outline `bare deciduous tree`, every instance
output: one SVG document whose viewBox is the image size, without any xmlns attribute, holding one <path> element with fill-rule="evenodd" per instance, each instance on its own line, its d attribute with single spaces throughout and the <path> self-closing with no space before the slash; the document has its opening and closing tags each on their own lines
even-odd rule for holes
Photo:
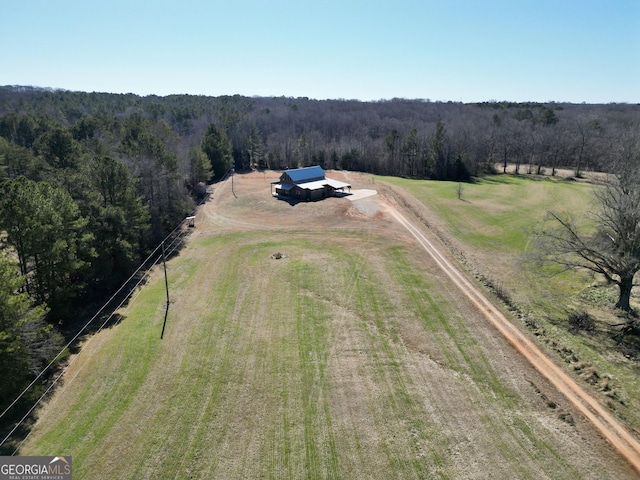
<svg viewBox="0 0 640 480">
<path fill-rule="evenodd" d="M 544 233 L 545 251 L 548 259 L 567 268 L 580 268 L 589 270 L 604 276 L 606 280 L 617 285 L 619 289 L 619 295 L 615 307 L 625 311 L 631 311 L 630 300 L 635 276 L 640 268 L 640 151 L 637 139 L 620 142 L 616 164 L 615 173 L 611 174 L 603 186 L 595 191 L 595 196 L 599 209 L 591 215 L 596 225 L 595 231 L 589 234 L 581 233 L 573 221 L 556 213 L 549 212 L 557 227 Z"/>
</svg>

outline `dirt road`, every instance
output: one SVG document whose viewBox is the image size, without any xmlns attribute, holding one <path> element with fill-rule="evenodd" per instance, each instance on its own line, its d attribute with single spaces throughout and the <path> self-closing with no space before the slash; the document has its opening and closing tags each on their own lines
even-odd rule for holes
<svg viewBox="0 0 640 480">
<path fill-rule="evenodd" d="M 408 195 L 395 205 L 389 186 L 362 174 L 335 171 L 329 175 L 353 184 L 351 195 L 314 202 L 291 203 L 272 198 L 269 182 L 277 179 L 276 171 L 237 175 L 232 190 L 230 181 L 217 184 L 212 198 L 197 210 L 196 227 L 188 229 L 189 245 L 167 263 L 172 300 L 165 338 L 159 341 L 165 310 L 165 280 L 158 269 L 137 298 L 121 311 L 123 321 L 103 331 L 84 349 L 43 411 L 19 454 L 38 455 L 61 451 L 74 455 L 74 472 L 78 478 L 460 478 L 637 479 L 638 457 L 634 440 L 499 313 L 450 258 L 451 251 L 424 224 L 436 225 L 436 216 L 413 217 L 414 199 Z M 286 254 L 276 262 L 274 252 Z"/>
<path fill-rule="evenodd" d="M 380 212 L 384 212 L 404 227 L 425 251 L 460 290 L 476 307 L 487 320 L 528 360 L 530 364 L 554 385 L 562 395 L 582 413 L 630 464 L 640 474 L 640 442 L 591 395 L 550 359 L 523 333 L 498 310 L 480 290 L 473 285 L 457 267 L 453 265 L 439 249 L 422 232 L 418 225 L 419 221 L 408 218 L 408 212 L 401 213 L 398 208 L 373 188 L 352 189 L 351 195 L 347 197 L 360 214 L 366 217 L 373 217 Z M 345 179 L 349 181 L 355 180 L 345 174 Z"/>
<path fill-rule="evenodd" d="M 525 335 L 521 332 L 499 311 L 491 303 L 435 246 L 426 237 L 417 226 L 389 203 L 385 201 L 384 210 L 407 229 L 420 245 L 433 259 L 443 271 L 502 335 L 590 421 L 633 467 L 640 474 L 640 442 L 597 401 L 551 360 Z"/>
</svg>

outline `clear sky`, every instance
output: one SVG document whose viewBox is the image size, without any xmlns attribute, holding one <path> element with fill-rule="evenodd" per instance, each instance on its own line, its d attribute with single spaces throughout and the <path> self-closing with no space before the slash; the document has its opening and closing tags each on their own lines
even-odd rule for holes
<svg viewBox="0 0 640 480">
<path fill-rule="evenodd" d="M 640 104 L 640 0 L 266 0 L 153 0 L 0 0 L 0 85 L 26 85 L 84 91 L 165 95 L 178 94 L 273 96 L 372 100 L 402 98 L 471 102 L 493 100 L 590 103 L 626 102 Z"/>
</svg>

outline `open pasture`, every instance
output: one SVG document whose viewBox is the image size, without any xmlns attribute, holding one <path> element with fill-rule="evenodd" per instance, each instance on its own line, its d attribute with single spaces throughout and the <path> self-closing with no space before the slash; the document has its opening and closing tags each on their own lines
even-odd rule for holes
<svg viewBox="0 0 640 480">
<path fill-rule="evenodd" d="M 593 189 L 598 188 L 597 183 L 578 182 L 532 176 L 511 176 L 499 175 L 482 179 L 472 184 L 464 184 L 462 198 L 457 198 L 457 183 L 421 181 L 384 177 L 385 181 L 407 193 L 408 198 L 415 199 L 414 208 L 424 218 L 464 256 L 467 268 L 502 290 L 503 294 L 512 300 L 515 321 L 535 335 L 551 356 L 582 380 L 609 409 L 633 431 L 640 432 L 640 357 L 636 341 L 630 338 L 621 345 L 616 345 L 615 330 L 610 326 L 622 322 L 612 308 L 616 300 L 617 286 L 606 284 L 601 277 L 581 271 L 554 272 L 543 270 L 527 259 L 533 248 L 531 240 L 533 234 L 551 226 L 547 211 L 569 216 L 585 228 L 589 228 L 592 216 L 598 207 L 593 198 Z M 567 320 L 568 312 L 587 311 L 595 320 L 595 330 L 588 334 L 571 332 Z M 631 299 L 636 308 L 640 308 L 640 293 L 637 289 Z"/>
<path fill-rule="evenodd" d="M 196 217 L 196 227 L 185 249 L 167 264 L 171 301 L 164 339 L 160 340 L 165 304 L 163 271 L 155 270 L 148 283 L 121 313 L 124 320 L 92 338 L 69 366 L 63 384 L 43 410 L 33 432 L 19 450 L 22 455 L 73 454 L 74 478 L 243 478 L 555 478 L 633 478 L 633 472 L 579 414 L 495 332 L 383 209 L 376 211 L 342 197 L 293 205 L 271 198 L 266 173 L 236 175 L 233 196 L 228 182 L 218 188 Z M 354 188 L 378 188 L 368 177 L 348 173 Z M 381 202 L 380 195 L 359 202 Z"/>
<path fill-rule="evenodd" d="M 489 279 L 500 284 L 516 300 L 523 303 L 538 302 L 535 296 L 544 297 L 548 293 L 544 289 L 564 295 L 545 303 L 542 308 L 555 310 L 560 304 L 564 305 L 568 295 L 576 293 L 594 279 L 573 271 L 568 279 L 566 274 L 543 276 L 539 270 L 523 264 L 526 254 L 530 252 L 532 235 L 550 226 L 548 211 L 569 215 L 578 222 L 588 226 L 588 213 L 596 208 L 592 198 L 593 184 L 534 179 L 505 175 L 499 175 L 484 178 L 473 184 L 463 184 L 461 199 L 457 198 L 458 183 L 448 182 L 420 181 L 383 177 L 385 181 L 402 188 L 424 208 L 430 223 L 439 228 L 453 245 L 467 256 L 471 262 Z"/>
</svg>

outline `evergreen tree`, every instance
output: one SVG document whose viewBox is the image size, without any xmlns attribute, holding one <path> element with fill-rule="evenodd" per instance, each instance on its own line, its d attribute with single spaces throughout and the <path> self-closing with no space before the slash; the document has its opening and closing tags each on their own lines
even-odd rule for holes
<svg viewBox="0 0 640 480">
<path fill-rule="evenodd" d="M 25 176 L 33 180 L 41 180 L 51 168 L 43 161 L 35 157 L 31 150 L 9 142 L 0 136 L 0 166 L 0 181 L 5 178 L 15 178 L 19 176 Z"/>
<path fill-rule="evenodd" d="M 35 144 L 35 150 L 38 155 L 42 156 L 45 161 L 54 168 L 72 168 L 76 166 L 79 156 L 79 146 L 74 139 L 72 134 L 69 130 L 62 128 L 52 128 L 38 138 Z"/>
<path fill-rule="evenodd" d="M 210 124 L 205 133 L 202 142 L 202 149 L 209 159 L 214 179 L 221 179 L 227 171 L 232 167 L 232 145 L 225 132 L 214 124 Z"/>
<path fill-rule="evenodd" d="M 140 258 L 146 243 L 146 233 L 149 227 L 149 213 L 136 191 L 136 181 L 123 163 L 108 156 L 100 156 L 90 160 L 86 166 L 89 188 L 93 195 L 87 207 L 88 227 L 93 234 L 97 259 L 92 262 L 94 273 L 93 277 L 111 285 L 119 284 L 129 273 L 132 267 Z"/>
<path fill-rule="evenodd" d="M 43 320 L 46 310 L 42 307 L 32 307 L 32 298 L 26 293 L 21 291 L 24 284 L 24 277 L 20 276 L 16 265 L 9 261 L 6 255 L 0 252 L 0 370 L 2 374 L 2 382 L 0 382 L 0 411 L 4 410 L 24 387 L 29 383 L 30 374 L 34 373 L 53 356 L 52 351 L 57 349 L 61 343 L 60 336 L 55 334 L 50 326 L 45 326 Z"/>
<path fill-rule="evenodd" d="M 79 273 L 88 266 L 88 261 L 93 254 L 90 244 L 92 236 L 83 230 L 89 220 L 81 216 L 77 206 L 69 194 L 44 182 L 37 182 L 21 177 L 13 180 L 7 180 L 0 185 L 0 229 L 7 233 L 2 242 L 14 248 L 19 260 L 20 269 L 26 280 L 26 289 L 39 304 L 46 304 L 57 314 L 69 306 L 68 302 L 81 290 L 85 287 L 85 283 Z"/>
<path fill-rule="evenodd" d="M 211 163 L 208 157 L 202 149 L 198 147 L 189 148 L 188 154 L 189 162 L 189 184 L 192 189 L 200 182 L 208 183 L 213 175 L 211 167 Z"/>
</svg>

